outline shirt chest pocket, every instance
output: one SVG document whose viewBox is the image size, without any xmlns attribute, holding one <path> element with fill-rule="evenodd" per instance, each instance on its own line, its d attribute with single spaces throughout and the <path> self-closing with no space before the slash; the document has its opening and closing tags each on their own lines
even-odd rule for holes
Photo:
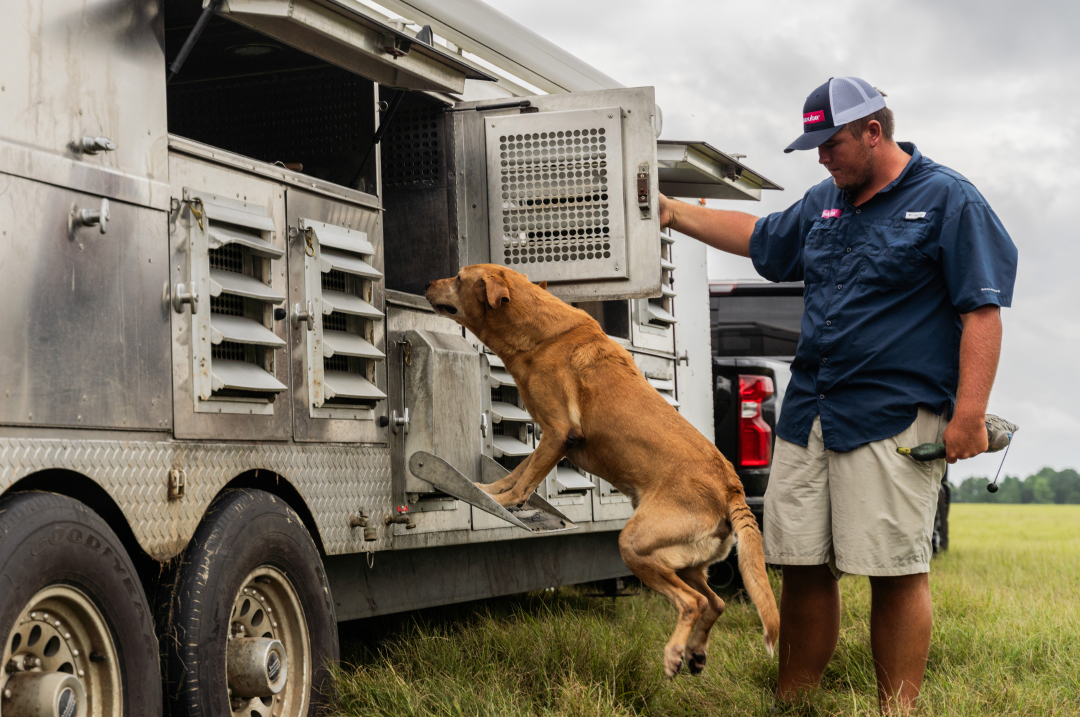
<svg viewBox="0 0 1080 717">
<path fill-rule="evenodd" d="M 803 256 L 804 284 L 810 284 L 821 283 L 829 280 L 833 272 L 832 265 L 835 259 L 838 226 L 835 219 L 816 221 L 807 235 L 803 248 Z"/>
<path fill-rule="evenodd" d="M 859 273 L 858 281 L 864 284 L 892 287 L 910 285 L 932 269 L 932 260 L 922 252 L 931 227 L 928 221 L 916 221 L 877 220 L 870 225 L 864 248 L 863 265 Z"/>
</svg>

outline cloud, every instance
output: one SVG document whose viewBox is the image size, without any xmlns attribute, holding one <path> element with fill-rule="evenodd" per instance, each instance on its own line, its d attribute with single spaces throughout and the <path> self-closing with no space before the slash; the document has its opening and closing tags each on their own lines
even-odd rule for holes
<svg viewBox="0 0 1080 717">
<path fill-rule="evenodd" d="M 801 130 L 801 105 L 807 94 L 831 76 L 858 75 L 886 91 L 897 118 L 897 138 L 916 142 L 923 154 L 964 174 L 982 191 L 1018 244 L 1020 260 L 1013 308 L 1004 311 L 1005 341 L 990 409 L 1022 425 L 1005 471 L 1021 476 L 1045 466 L 1080 467 L 1080 387 L 1075 366 L 1080 355 L 1080 302 L 1075 291 L 1080 243 L 1073 214 L 1080 188 L 1080 107 L 1074 78 L 1080 76 L 1079 3 L 981 0 L 855 3 L 847 0 L 746 2 L 645 1 L 489 0 L 493 6 L 628 86 L 653 85 L 665 116 L 664 138 L 704 140 L 724 150 L 748 154 L 747 164 L 787 188 L 753 204 L 709 203 L 761 214 L 784 209 L 825 176 L 813 153 L 782 154 L 782 150 Z M 953 479 L 996 472 L 1000 454 L 965 461 L 952 468 Z M 710 276 L 742 276 L 753 270 L 747 260 L 710 255 Z"/>
</svg>

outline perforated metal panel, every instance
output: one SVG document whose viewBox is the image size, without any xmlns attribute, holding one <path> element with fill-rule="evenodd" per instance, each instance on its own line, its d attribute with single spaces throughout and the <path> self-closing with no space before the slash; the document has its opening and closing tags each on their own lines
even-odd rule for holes
<svg viewBox="0 0 1080 717">
<path fill-rule="evenodd" d="M 491 251 L 491 260 L 527 274 L 533 281 L 566 281 L 626 278 L 627 274 L 625 216 L 623 193 L 622 133 L 621 108 L 609 108 L 490 117 L 486 121 Z"/>
<path fill-rule="evenodd" d="M 322 67 L 269 75 L 190 82 L 179 81 L 169 85 L 168 96 L 169 129 L 174 133 L 265 162 L 301 165 L 303 173 L 345 186 L 371 192 L 374 188 L 374 161 L 360 167 L 374 131 L 373 87 L 371 82 L 337 67 Z"/>
<path fill-rule="evenodd" d="M 444 118 L 440 106 L 432 104 L 424 104 L 413 108 L 400 110 L 393 119 L 382 144 L 383 188 L 413 189 L 445 186 L 445 154 L 442 147 Z"/>
</svg>

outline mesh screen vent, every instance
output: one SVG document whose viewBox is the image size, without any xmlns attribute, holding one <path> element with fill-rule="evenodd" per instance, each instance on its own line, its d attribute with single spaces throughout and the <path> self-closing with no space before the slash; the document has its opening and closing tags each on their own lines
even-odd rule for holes
<svg viewBox="0 0 1080 717">
<path fill-rule="evenodd" d="M 383 186 L 389 188 L 434 187 L 443 185 L 444 173 L 443 134 L 443 115 L 437 106 L 422 106 L 399 111 L 392 121 L 391 127 L 382 143 L 383 173 Z"/>
<path fill-rule="evenodd" d="M 217 297 L 210 297 L 211 313 L 223 314 L 233 316 L 244 316 L 244 298 L 237 296 L 223 293 Z"/>
<path fill-rule="evenodd" d="M 222 343 L 212 346 L 211 351 L 211 359 L 226 360 L 246 361 L 246 349 L 245 345 L 233 342 L 223 341 Z"/>
<path fill-rule="evenodd" d="M 366 368 L 364 360 L 359 358 L 340 355 L 336 355 L 331 357 L 324 357 L 324 369 L 334 371 L 344 371 L 362 376 L 366 376 Z"/>
<path fill-rule="evenodd" d="M 168 126 L 170 132 L 266 162 L 301 163 L 303 173 L 351 187 L 374 132 L 373 90 L 371 82 L 341 68 L 326 67 L 198 82 L 175 82 L 168 86 Z M 369 162 L 369 172 L 375 163 Z"/>
<path fill-rule="evenodd" d="M 606 128 L 589 127 L 573 130 L 500 136 L 501 192 L 504 200 L 503 221 L 503 258 L 506 265 L 548 262 L 592 260 L 611 257 L 608 192 Z"/>
<path fill-rule="evenodd" d="M 243 268 L 243 250 L 241 246 L 237 244 L 228 244 L 218 249 L 212 249 L 208 250 L 209 262 L 210 268 L 224 270 L 239 273 L 244 273 Z"/>
<path fill-rule="evenodd" d="M 487 119 L 486 131 L 492 260 L 527 274 L 531 280 L 573 281 L 626 277 L 626 239 L 625 230 L 621 112 L 620 108 L 507 115 Z"/>
<path fill-rule="evenodd" d="M 322 274 L 321 281 L 323 290 L 329 290 L 345 292 L 351 292 L 349 278 L 347 274 L 338 270 L 333 270 Z"/>
<path fill-rule="evenodd" d="M 323 317 L 322 325 L 324 330 L 329 330 L 348 331 L 348 324 L 347 317 L 343 314 L 339 312 L 333 312 Z"/>
</svg>

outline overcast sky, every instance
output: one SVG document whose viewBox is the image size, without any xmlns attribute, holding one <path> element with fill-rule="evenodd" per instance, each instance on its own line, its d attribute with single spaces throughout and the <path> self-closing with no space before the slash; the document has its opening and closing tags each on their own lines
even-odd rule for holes
<svg viewBox="0 0 1080 717">
<path fill-rule="evenodd" d="M 782 210 L 827 175 L 813 151 L 784 155 L 781 150 L 801 132 L 801 107 L 809 92 L 832 76 L 858 75 L 886 92 L 897 121 L 897 139 L 915 142 L 925 155 L 964 174 L 988 199 L 1019 247 L 1019 268 L 1013 308 L 1002 311 L 1005 330 L 1001 365 L 989 410 L 1022 426 L 1003 472 L 1024 476 L 1044 466 L 1080 468 L 1080 300 L 1077 295 L 1080 248 L 1075 221 L 1080 212 L 1080 41 L 1080 3 L 975 1 L 939 2 L 774 0 L 754 2 L 667 0 L 487 0 L 490 4 L 627 86 L 653 86 L 664 113 L 664 139 L 704 140 L 723 150 L 747 154 L 747 164 L 784 187 L 759 203 L 709 202 L 758 214 Z M 750 261 L 714 253 L 709 264 L 712 278 L 754 276 Z M 949 477 L 954 480 L 995 473 L 1001 453 L 957 463 Z"/>
</svg>

